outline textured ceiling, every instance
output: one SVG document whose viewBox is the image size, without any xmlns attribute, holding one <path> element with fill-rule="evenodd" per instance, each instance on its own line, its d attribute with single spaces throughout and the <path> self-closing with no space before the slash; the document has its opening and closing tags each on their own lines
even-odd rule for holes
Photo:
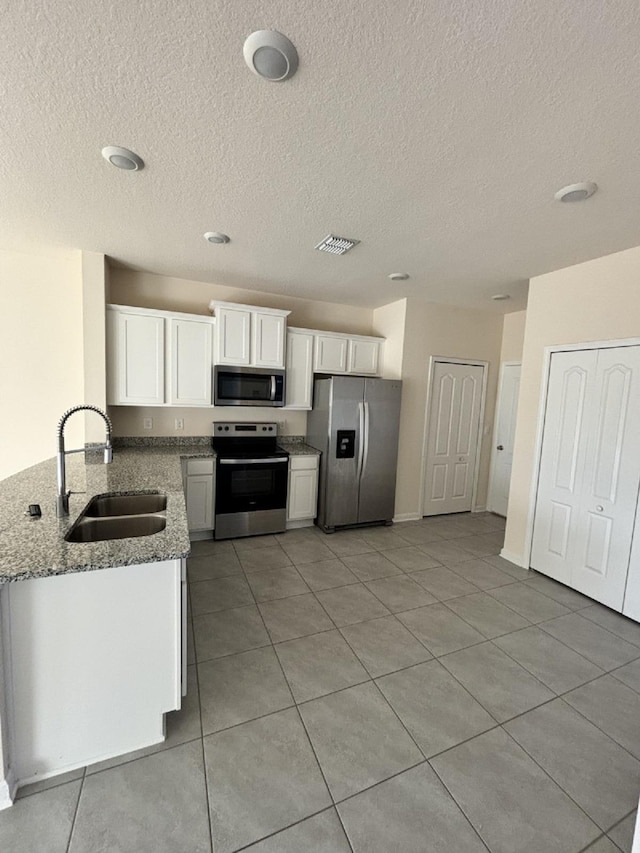
<svg viewBox="0 0 640 853">
<path fill-rule="evenodd" d="M 528 277 L 640 243 L 639 92 L 640 4 L 635 0 L 432 0 L 384 2 L 376 0 L 248 1 L 234 0 L 82 0 L 23 0 L 3 7 L 0 61 L 0 245 L 10 249 L 61 246 L 107 253 L 115 262 L 157 273 L 315 299 L 376 306 L 408 295 L 502 311 L 523 307 Z M 243 63 L 242 42 L 251 31 L 264 28 L 284 31 L 297 46 L 301 65 L 294 79 L 277 85 L 255 77 Z M 106 144 L 129 146 L 143 157 L 147 167 L 138 174 L 115 170 L 99 153 Z M 567 183 L 595 179 L 601 190 L 584 205 L 563 205 L 553 201 L 553 191 Z M 338 258 L 312 249 L 329 232 L 362 241 L 351 253 Z M 222 230 L 232 237 L 228 246 L 209 246 L 201 237 L 206 230 Z M 509 303 L 492 303 L 488 297 L 497 291 L 513 294 Z M 390 283 L 388 273 L 408 271 L 409 282 Z"/>
</svg>

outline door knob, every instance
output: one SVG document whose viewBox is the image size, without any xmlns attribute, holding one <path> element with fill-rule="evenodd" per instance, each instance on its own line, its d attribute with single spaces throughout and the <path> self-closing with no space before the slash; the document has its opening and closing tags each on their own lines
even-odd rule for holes
<svg viewBox="0 0 640 853">
<path fill-rule="evenodd" d="M 500 451 L 502 451 L 504 448 L 504 446 L 502 445 L 498 445 L 496 449 Z"/>
<path fill-rule="evenodd" d="M 601 505 L 597 505 L 596 508 L 597 512 L 603 512 L 604 507 Z"/>
</svg>

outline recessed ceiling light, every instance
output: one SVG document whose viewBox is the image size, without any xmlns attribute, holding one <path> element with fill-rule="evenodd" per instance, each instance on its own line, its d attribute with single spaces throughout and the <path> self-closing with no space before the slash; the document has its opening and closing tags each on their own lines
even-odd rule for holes
<svg viewBox="0 0 640 853">
<path fill-rule="evenodd" d="M 138 171 L 144 168 L 144 162 L 137 154 L 125 148 L 114 146 L 107 146 L 102 149 L 102 156 L 111 164 L 120 169 L 131 171 Z"/>
<path fill-rule="evenodd" d="M 510 295 L 506 294 L 496 294 L 491 296 L 492 300 L 497 301 L 503 301 L 507 300 L 511 298 Z"/>
<path fill-rule="evenodd" d="M 281 82 L 292 77 L 296 72 L 298 65 L 298 56 L 296 48 L 287 37 L 277 31 L 261 30 L 250 34 L 244 43 L 243 50 L 244 58 L 248 66 L 256 75 L 273 82 Z"/>
<path fill-rule="evenodd" d="M 216 244 L 224 244 L 229 243 L 230 239 L 227 235 L 220 232 L 206 232 L 203 236 L 209 243 Z"/>
<path fill-rule="evenodd" d="M 408 273 L 393 273 L 388 276 L 388 278 L 393 281 L 402 281 L 406 280 L 410 277 Z"/>
<path fill-rule="evenodd" d="M 594 194 L 598 188 L 596 183 L 592 182 L 580 182 L 563 187 L 554 194 L 554 199 L 566 203 L 577 202 L 585 200 Z"/>
</svg>

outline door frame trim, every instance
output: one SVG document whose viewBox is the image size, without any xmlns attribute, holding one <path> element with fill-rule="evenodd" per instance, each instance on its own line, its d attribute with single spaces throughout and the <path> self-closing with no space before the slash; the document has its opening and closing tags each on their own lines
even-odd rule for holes
<svg viewBox="0 0 640 853">
<path fill-rule="evenodd" d="M 506 556 L 504 549 L 500 555 L 529 570 L 533 541 L 533 536 L 541 463 L 542 445 L 546 415 L 548 392 L 552 354 L 559 352 L 602 349 L 623 347 L 640 346 L 640 336 L 635 338 L 613 339 L 549 346 L 544 348 L 543 355 L 542 379 L 540 392 L 534 449 L 534 461 L 531 480 L 524 551 L 521 560 L 514 559 L 515 555 Z"/>
<path fill-rule="evenodd" d="M 489 478 L 487 496 L 487 511 L 493 512 L 492 492 L 494 487 L 495 467 L 497 459 L 497 455 L 495 443 L 496 437 L 496 430 L 503 394 L 504 367 L 522 367 L 522 360 L 507 360 L 500 363 L 497 393 L 493 424 L 492 443 Z M 516 411 L 516 425 L 518 418 L 517 409 Z"/>
<path fill-rule="evenodd" d="M 430 413 L 435 365 L 441 363 L 475 366 L 483 368 L 483 375 L 477 437 L 477 448 L 471 500 L 471 512 L 477 512 L 477 495 L 482 447 L 485 407 L 489 368 L 490 362 L 474 359 L 432 355 L 429 359 L 427 388 L 424 421 L 419 498 L 419 518 L 423 517 L 427 455 Z"/>
</svg>

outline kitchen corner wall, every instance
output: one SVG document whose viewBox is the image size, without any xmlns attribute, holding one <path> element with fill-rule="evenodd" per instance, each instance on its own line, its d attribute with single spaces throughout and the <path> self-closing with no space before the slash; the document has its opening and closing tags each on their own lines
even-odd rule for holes
<svg viewBox="0 0 640 853">
<path fill-rule="evenodd" d="M 427 410 L 428 383 L 430 359 L 436 356 L 485 361 L 489 363 L 477 499 L 478 508 L 486 505 L 496 393 L 502 338 L 503 316 L 490 313 L 431 303 L 411 298 L 374 310 L 374 334 L 384 334 L 388 342 L 385 346 L 385 375 L 392 379 L 400 375 L 403 381 L 396 502 L 396 519 L 418 518 L 422 515 L 421 499 L 423 470 L 422 459 Z M 391 363 L 387 364 L 387 347 L 389 351 Z"/>
<path fill-rule="evenodd" d="M 56 453 L 56 426 L 66 408 L 84 401 L 82 256 L 80 251 L 65 251 L 30 254 L 1 250 L 0 255 L 0 290 L 2 301 L 0 313 L 0 396 L 3 415 L 0 436 L 0 480 L 52 456 Z M 68 443 L 70 447 L 80 446 L 84 439 L 83 419 L 79 417 L 69 424 Z"/>
<path fill-rule="evenodd" d="M 532 501 L 535 475 L 536 439 L 539 421 L 543 414 L 541 396 L 544 366 L 545 348 L 552 346 L 640 337 L 640 246 L 534 278 L 530 282 L 522 361 L 522 371 L 504 550 L 511 560 L 528 566 L 529 532 L 531 528 L 533 510 Z"/>
<path fill-rule="evenodd" d="M 113 266 L 110 270 L 109 299 L 110 303 L 205 315 L 210 316 L 209 303 L 212 299 L 289 310 L 288 324 L 291 326 L 357 334 L 372 334 L 373 310 L 355 306 L 315 301 L 276 294 L 244 290 L 216 284 L 182 279 L 129 270 Z M 231 420 L 240 421 L 262 420 L 279 422 L 282 435 L 306 435 L 306 412 L 271 408 L 218 407 L 214 408 L 132 407 L 109 407 L 109 413 L 113 422 L 115 435 L 150 436 L 183 436 L 211 434 L 211 421 Z M 184 430 L 175 430 L 175 418 L 184 418 Z M 152 418 L 152 430 L 143 429 L 143 418 Z"/>
<path fill-rule="evenodd" d="M 522 355 L 524 343 L 524 337 L 526 317 L 526 310 L 504 315 L 500 362 L 517 362 L 522 360 Z"/>
</svg>

